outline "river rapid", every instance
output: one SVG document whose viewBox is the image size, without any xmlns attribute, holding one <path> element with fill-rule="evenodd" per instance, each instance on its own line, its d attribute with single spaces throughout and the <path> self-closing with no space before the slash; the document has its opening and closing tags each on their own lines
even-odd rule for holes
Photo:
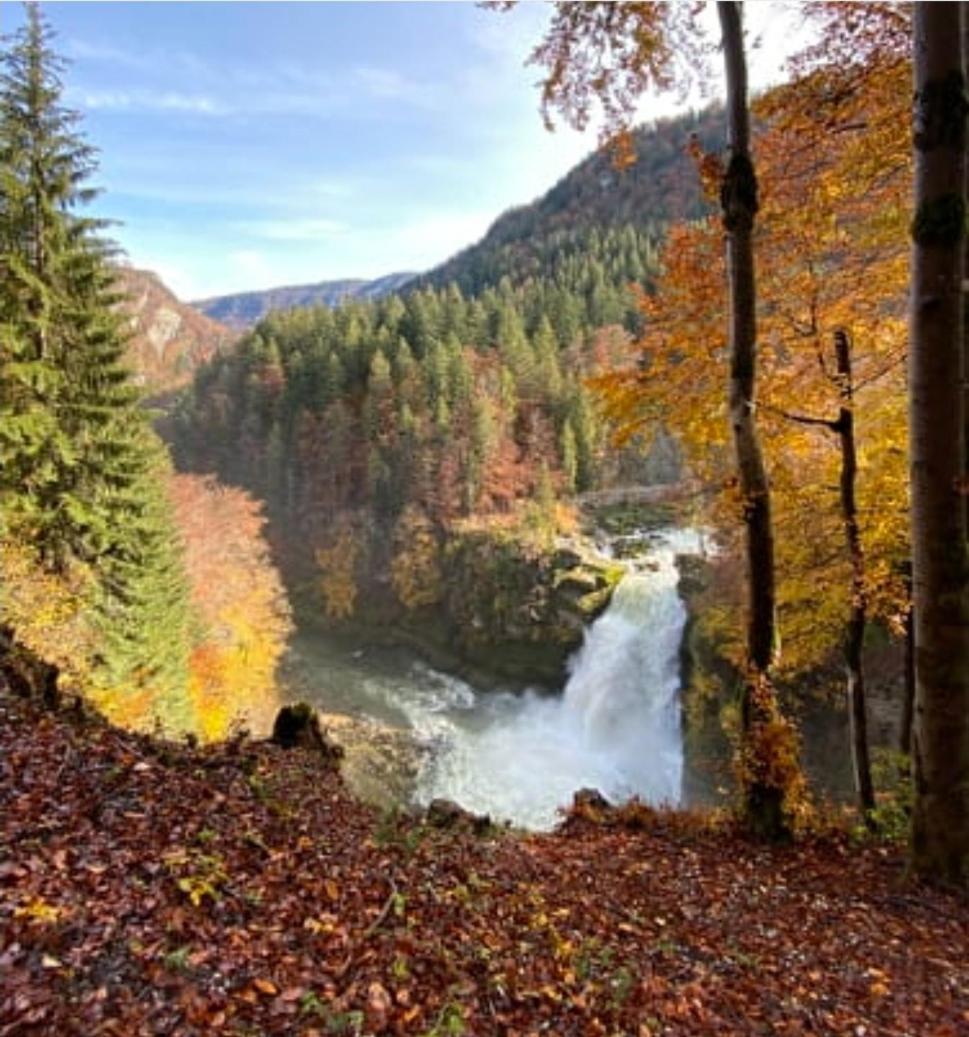
<svg viewBox="0 0 969 1037">
<path fill-rule="evenodd" d="M 452 799 L 471 811 L 535 830 L 552 828 L 577 788 L 594 787 L 615 802 L 637 796 L 653 804 L 679 804 L 683 775 L 679 652 L 687 613 L 677 591 L 676 555 L 699 551 L 699 535 L 686 529 L 649 533 L 646 550 L 629 567 L 605 612 L 587 629 L 583 645 L 570 661 L 568 679 L 562 693 L 482 691 L 461 680 L 437 671 L 406 650 L 354 646 L 315 631 L 301 630 L 293 640 L 289 670 L 299 694 L 323 711 L 363 716 L 409 731 L 423 751 L 414 797 L 422 805 L 438 797 Z"/>
</svg>

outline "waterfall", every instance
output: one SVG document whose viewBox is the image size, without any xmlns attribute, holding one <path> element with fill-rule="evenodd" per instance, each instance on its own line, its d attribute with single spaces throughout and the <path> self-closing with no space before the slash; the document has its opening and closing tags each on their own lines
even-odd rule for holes
<svg viewBox="0 0 969 1037">
<path fill-rule="evenodd" d="M 427 694 L 406 709 L 413 728 L 432 748 L 417 788 L 423 802 L 439 796 L 455 800 L 467 809 L 536 829 L 552 827 L 578 787 L 595 787 L 612 800 L 624 800 L 636 795 L 653 804 L 680 802 L 683 759 L 679 698 L 679 651 L 686 614 L 677 592 L 676 554 L 697 552 L 698 536 L 691 531 L 671 531 L 655 535 L 653 546 L 637 568 L 622 579 L 607 610 L 587 630 L 584 643 L 571 661 L 569 678 L 562 696 L 475 694 L 464 683 L 424 668 L 420 683 L 434 691 L 430 709 Z"/>
</svg>

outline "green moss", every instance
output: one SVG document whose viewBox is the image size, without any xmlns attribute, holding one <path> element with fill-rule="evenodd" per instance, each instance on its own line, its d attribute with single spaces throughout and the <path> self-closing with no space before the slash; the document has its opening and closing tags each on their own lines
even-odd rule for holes
<svg viewBox="0 0 969 1037">
<path fill-rule="evenodd" d="M 608 605 L 613 591 L 613 587 L 607 587 L 588 593 L 579 599 L 576 603 L 578 611 L 584 616 L 591 619 L 601 614 Z"/>
</svg>

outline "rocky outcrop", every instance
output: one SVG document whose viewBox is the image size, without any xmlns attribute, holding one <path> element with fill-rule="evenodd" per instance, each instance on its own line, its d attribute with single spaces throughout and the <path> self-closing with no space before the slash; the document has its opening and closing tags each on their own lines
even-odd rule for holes
<svg viewBox="0 0 969 1037">
<path fill-rule="evenodd" d="M 335 767 L 355 798 L 384 810 L 406 807 L 413 802 L 416 784 L 425 751 L 407 730 L 395 728 L 372 719 L 344 714 L 321 712 L 304 701 L 281 707 L 277 714 L 270 741 L 285 749 L 299 748 L 319 753 L 325 765 Z"/>
<path fill-rule="evenodd" d="M 448 830 L 466 830 L 478 835 L 487 834 L 493 827 L 491 819 L 488 815 L 478 815 L 467 810 L 451 800 L 438 798 L 434 800 L 428 805 L 425 816 L 426 823 L 432 827 Z"/>
<path fill-rule="evenodd" d="M 425 749 L 418 745 L 410 732 L 366 718 L 341 714 L 326 713 L 319 716 L 330 741 L 339 747 L 342 753 L 340 764 L 341 775 L 356 798 L 384 810 L 407 805 L 412 802 Z"/>
<path fill-rule="evenodd" d="M 208 360 L 218 351 L 232 344 L 239 337 L 237 333 L 179 301 L 154 273 L 121 266 L 118 270 L 118 291 L 126 297 L 119 307 L 127 317 L 128 345 L 128 360 L 136 381 L 151 393 L 159 393 L 180 387 L 189 382 L 196 367 Z"/>
<path fill-rule="evenodd" d="M 586 627 L 605 609 L 624 568 L 595 552 L 593 545 L 578 538 L 567 545 L 544 550 L 521 540 L 487 531 L 462 534 L 447 548 L 442 599 L 433 606 L 401 615 L 400 628 L 441 651 L 449 651 L 465 664 L 505 682 L 561 688 L 566 679 L 566 660 L 582 643 Z"/>
</svg>

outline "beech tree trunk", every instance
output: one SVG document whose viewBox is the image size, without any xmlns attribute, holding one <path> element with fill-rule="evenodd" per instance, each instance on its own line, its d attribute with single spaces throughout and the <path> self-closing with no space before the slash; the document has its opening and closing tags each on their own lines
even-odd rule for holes
<svg viewBox="0 0 969 1037">
<path fill-rule="evenodd" d="M 867 593 L 865 585 L 865 561 L 859 526 L 856 496 L 857 461 L 854 430 L 853 387 L 850 340 L 845 330 L 837 330 L 834 336 L 834 343 L 841 404 L 835 428 L 839 436 L 841 452 L 840 496 L 842 516 L 851 567 L 851 607 L 845 638 L 845 657 L 853 766 L 860 808 L 866 824 L 871 825 L 871 814 L 875 806 L 868 740 L 865 685 L 862 654 L 867 615 Z"/>
<path fill-rule="evenodd" d="M 969 375 L 969 280 L 969 236 L 966 236 L 963 245 L 962 313 L 963 357 L 963 370 Z M 960 1 L 961 35 L 961 66 L 964 82 L 969 74 L 969 3 Z M 963 384 L 963 415 L 964 481 L 969 484 L 969 433 L 969 384 Z M 965 160 L 963 198 L 969 197 L 969 136 L 964 142 Z M 965 495 L 967 531 L 969 531 L 969 494 Z"/>
<path fill-rule="evenodd" d="M 966 103 L 961 58 L 961 4 L 917 2 L 913 21 L 915 194 L 910 349 L 910 407 L 916 692 L 913 738 L 914 790 L 911 864 L 918 874 L 969 885 L 969 566 L 966 548 L 964 392 L 962 285 L 964 271 Z"/>
<path fill-rule="evenodd" d="M 742 740 L 755 756 L 759 748 L 750 740 L 758 728 L 776 717 L 776 701 L 769 677 L 775 649 L 775 574 L 769 486 L 757 433 L 754 407 L 756 372 L 756 291 L 752 234 L 758 205 L 756 175 L 751 157 L 746 65 L 742 23 L 742 3 L 718 2 L 725 65 L 726 109 L 730 157 L 721 190 L 722 215 L 727 237 L 730 313 L 729 334 L 730 356 L 729 411 L 736 456 L 746 538 L 747 600 L 747 673 L 741 709 Z M 753 828 L 770 837 L 782 836 L 787 828 L 783 816 L 783 791 L 755 777 L 745 780 L 746 809 Z"/>
</svg>

